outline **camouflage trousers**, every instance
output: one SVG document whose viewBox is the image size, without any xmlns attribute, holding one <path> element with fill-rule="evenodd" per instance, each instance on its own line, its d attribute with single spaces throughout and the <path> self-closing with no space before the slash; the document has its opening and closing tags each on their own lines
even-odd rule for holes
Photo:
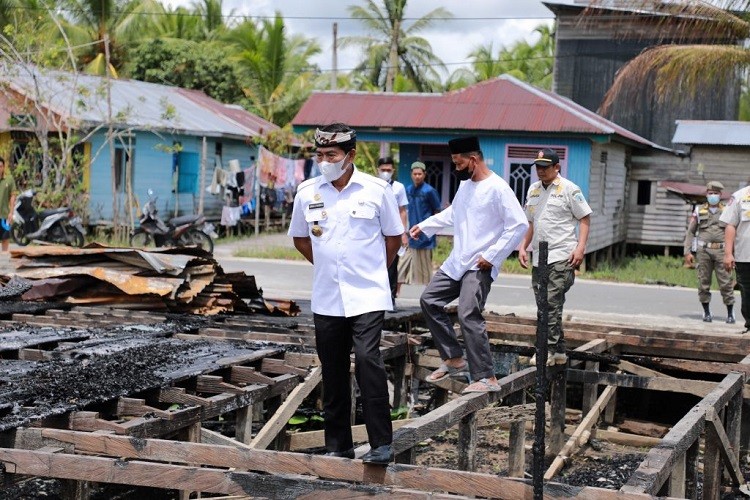
<svg viewBox="0 0 750 500">
<path fill-rule="evenodd" d="M 565 294 L 573 284 L 575 279 L 575 272 L 571 265 L 566 260 L 549 264 L 549 277 L 547 293 L 548 307 L 548 344 L 549 350 L 551 353 L 555 345 L 554 352 L 565 352 L 563 329 L 562 328 L 563 306 L 565 299 Z M 538 267 L 532 267 L 532 286 L 538 306 L 539 304 L 539 284 Z"/>
<path fill-rule="evenodd" d="M 726 271 L 723 264 L 724 254 L 724 249 L 717 249 L 699 248 L 696 255 L 696 266 L 698 278 L 698 289 L 699 301 L 702 303 L 709 303 L 711 299 L 711 294 L 710 290 L 713 272 L 715 272 L 723 301 L 725 305 L 733 305 L 735 300 L 733 291 L 734 285 L 732 274 Z"/>
</svg>

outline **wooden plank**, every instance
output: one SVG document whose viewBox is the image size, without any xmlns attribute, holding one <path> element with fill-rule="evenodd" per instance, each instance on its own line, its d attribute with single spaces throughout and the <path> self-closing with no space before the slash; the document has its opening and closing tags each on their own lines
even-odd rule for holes
<svg viewBox="0 0 750 500">
<path fill-rule="evenodd" d="M 705 426 L 706 411 L 709 407 L 719 411 L 743 388 L 744 376 L 738 373 L 733 373 L 728 375 L 704 398 L 681 419 L 664 438 L 659 447 L 653 448 L 620 491 L 626 493 L 644 493 L 656 495 L 666 481 L 678 457 L 686 452 L 700 436 Z"/>
<path fill-rule="evenodd" d="M 316 448 L 320 448 L 325 445 L 324 436 L 324 430 L 317 430 L 314 431 L 288 433 L 289 443 L 289 450 L 294 451 L 306 450 Z M 366 428 L 364 424 L 352 426 L 353 443 L 365 443 L 368 439 Z M 394 431 L 412 422 L 414 419 L 405 419 L 403 420 L 396 420 L 392 421 L 392 428 Z"/>
<path fill-rule="evenodd" d="M 346 495 L 351 499 L 351 492 L 389 498 L 395 494 L 402 498 L 431 498 L 429 493 L 402 491 L 388 487 L 315 480 L 298 476 L 288 477 L 230 470 L 136 461 L 125 461 L 121 459 L 49 453 L 35 451 L 0 449 L 0 461 L 13 464 L 14 472 L 18 474 L 142 486 L 156 488 L 171 489 L 178 485 L 181 489 L 200 492 L 242 495 L 283 499 L 304 498 L 313 494 L 327 496 Z"/>
<path fill-rule="evenodd" d="M 691 394 L 701 397 L 705 396 L 717 387 L 717 383 L 704 381 L 672 378 L 655 378 L 605 372 L 589 372 L 581 370 L 568 369 L 568 380 L 572 382 L 605 385 L 612 385 L 622 387 Z M 750 391 L 747 391 L 748 397 L 750 397 Z"/>
<path fill-rule="evenodd" d="M 737 451 L 732 445 L 724 429 L 721 420 L 713 407 L 706 410 L 706 420 L 709 425 L 706 428 L 707 432 L 711 432 L 713 434 L 712 438 L 716 440 L 719 444 L 719 451 L 730 476 L 735 487 L 745 483 L 737 455 Z"/>
<path fill-rule="evenodd" d="M 601 413 L 608 403 L 610 399 L 617 389 L 611 386 L 607 386 L 597 400 L 593 407 L 587 414 L 555 458 L 550 466 L 544 475 L 544 480 L 549 481 L 557 474 L 567 461 L 571 454 L 588 441 L 587 435 L 590 435 L 592 427 L 595 425 Z"/>
<path fill-rule="evenodd" d="M 218 443 L 230 441 L 229 445 L 188 443 L 154 439 L 144 439 L 134 440 L 128 437 L 90 434 L 54 429 L 33 430 L 46 438 L 74 444 L 76 449 L 84 453 L 106 454 L 118 457 L 125 467 L 133 462 L 122 460 L 126 458 L 179 463 L 201 463 L 207 466 L 230 468 L 241 470 L 250 469 L 268 474 L 264 477 L 284 476 L 291 474 L 317 477 L 330 480 L 372 483 L 388 486 L 433 492 L 444 491 L 462 495 L 510 500 L 533 497 L 533 487 L 520 481 L 489 474 L 428 468 L 398 464 L 385 467 L 367 465 L 358 460 L 254 449 L 212 431 L 202 430 Z M 651 497 L 640 494 L 631 495 L 604 489 L 590 488 L 576 488 L 578 498 L 582 500 L 644 500 Z M 545 487 L 545 498 L 570 498 L 570 486 L 549 482 Z M 39 468 L 45 468 L 45 459 L 37 457 Z M 252 492 L 256 496 L 263 496 L 263 489 Z M 50 476 L 46 468 L 43 473 L 33 475 Z M 173 485 L 182 483 L 170 476 Z M 81 470 L 88 465 L 81 461 Z M 6 458 L 1 452 L 0 459 Z"/>
<path fill-rule="evenodd" d="M 298 385 L 289 395 L 284 402 L 253 439 L 250 443 L 251 448 L 266 449 L 294 414 L 299 406 L 308 395 L 315 389 L 322 379 L 322 367 L 317 367 L 312 370 L 307 378 L 303 383 Z"/>
</svg>

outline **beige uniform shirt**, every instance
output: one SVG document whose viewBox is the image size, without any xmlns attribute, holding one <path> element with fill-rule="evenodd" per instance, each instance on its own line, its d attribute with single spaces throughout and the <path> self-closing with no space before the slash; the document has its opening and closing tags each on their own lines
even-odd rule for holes
<svg viewBox="0 0 750 500">
<path fill-rule="evenodd" d="M 525 208 L 526 218 L 533 224 L 534 232 L 532 240 L 532 266 L 538 266 L 539 262 L 538 248 L 540 241 L 548 241 L 548 263 L 552 263 L 567 260 L 577 244 L 576 228 L 579 220 L 592 213 L 591 209 L 578 186 L 559 175 L 546 189 L 539 180 L 530 186 L 527 196 Z"/>
<path fill-rule="evenodd" d="M 722 213 L 720 220 L 726 224 L 730 224 L 736 227 L 736 232 L 734 248 L 734 253 L 735 261 L 740 262 L 750 262 L 750 187 L 746 187 L 735 192 Z"/>
<path fill-rule="evenodd" d="M 697 241 L 696 248 L 705 247 L 707 243 L 724 243 L 724 229 L 726 224 L 719 219 L 725 207 L 725 203 L 721 202 L 712 210 L 708 203 L 704 203 L 696 207 L 692 215 L 684 243 L 684 255 L 687 255 L 692 250 L 694 238 L 697 232 Z"/>
</svg>

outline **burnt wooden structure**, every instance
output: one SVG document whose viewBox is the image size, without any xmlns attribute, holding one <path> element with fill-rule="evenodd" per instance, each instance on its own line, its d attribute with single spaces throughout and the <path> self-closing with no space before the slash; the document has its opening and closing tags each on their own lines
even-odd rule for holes
<svg viewBox="0 0 750 500">
<path fill-rule="evenodd" d="M 69 310 L 49 309 L 43 314 L 15 314 L 0 322 L 0 474 L 7 484 L 32 476 L 63 479 L 67 498 L 85 498 L 92 483 L 107 483 L 181 490 L 183 499 L 195 492 L 243 497 L 290 498 L 372 496 L 407 498 L 532 498 L 532 484 L 524 479 L 525 425 L 534 411 L 523 399 L 534 383 L 536 368 L 516 365 L 500 381 L 503 390 L 496 393 L 459 395 L 465 383 L 447 378 L 432 385 L 437 407 L 420 417 L 394 423 L 394 445 L 398 462 L 387 467 L 372 466 L 353 460 L 310 454 L 323 443 L 322 431 L 291 434 L 285 431 L 287 421 L 307 396 L 314 395 L 320 378 L 311 319 L 230 315 L 208 318 L 94 307 L 76 307 Z M 693 499 L 699 463 L 703 468 L 704 499 L 744 485 L 739 463 L 743 406 L 750 390 L 745 383 L 749 370 L 750 337 L 703 334 L 568 322 L 569 365 L 549 369 L 550 399 L 545 498 L 640 499 L 659 494 Z M 652 447 L 646 459 L 621 491 L 566 485 L 550 481 L 592 437 Z M 416 310 L 388 316 L 380 348 L 394 382 L 393 407 L 405 403 L 407 390 L 421 383 L 441 362 L 426 332 L 412 328 L 422 320 Z M 620 388 L 684 394 L 697 401 L 661 440 L 598 429 L 598 421 L 612 422 Z M 487 315 L 487 324 L 494 352 L 532 355 L 536 327 L 534 319 Z M 478 430 L 488 425 L 509 426 L 509 477 L 475 472 Z M 459 471 L 413 465 L 418 444 L 457 425 L 459 430 Z M 13 400 L 24 380 L 57 390 L 51 370 L 63 377 L 102 377 L 75 396 L 54 402 L 54 394 L 42 392 L 32 399 Z M 581 420 L 577 427 L 566 426 L 566 388 L 582 387 Z M 234 415 L 234 438 L 210 428 L 212 418 Z M 151 373 L 158 364 L 158 378 L 135 377 L 140 383 L 128 388 L 109 382 L 133 373 Z M 354 427 L 355 441 L 366 442 L 364 430 Z M 95 372 L 101 361 L 110 371 Z M 361 457 L 366 445 L 355 451 Z"/>
</svg>

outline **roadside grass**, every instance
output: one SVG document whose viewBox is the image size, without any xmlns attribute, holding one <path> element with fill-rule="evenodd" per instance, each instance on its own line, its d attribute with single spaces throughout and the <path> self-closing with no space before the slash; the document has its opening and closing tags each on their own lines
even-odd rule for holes
<svg viewBox="0 0 750 500">
<path fill-rule="evenodd" d="M 579 278 L 614 282 L 644 284 L 656 284 L 668 286 L 679 286 L 691 288 L 697 288 L 697 277 L 696 270 L 684 267 L 682 257 L 674 256 L 652 256 L 637 255 L 626 258 L 618 264 L 601 264 L 594 270 L 588 270 L 579 274 Z M 305 260 L 294 248 L 277 246 L 261 247 L 250 246 L 233 252 L 236 257 L 288 260 Z M 439 267 L 449 255 L 452 248 L 452 239 L 448 237 L 438 237 L 437 246 L 433 253 L 433 261 L 435 268 Z M 523 269 L 514 254 L 503 263 L 502 272 L 510 274 L 530 274 L 530 269 Z M 717 289 L 718 285 L 714 276 L 712 285 L 712 289 Z"/>
</svg>

